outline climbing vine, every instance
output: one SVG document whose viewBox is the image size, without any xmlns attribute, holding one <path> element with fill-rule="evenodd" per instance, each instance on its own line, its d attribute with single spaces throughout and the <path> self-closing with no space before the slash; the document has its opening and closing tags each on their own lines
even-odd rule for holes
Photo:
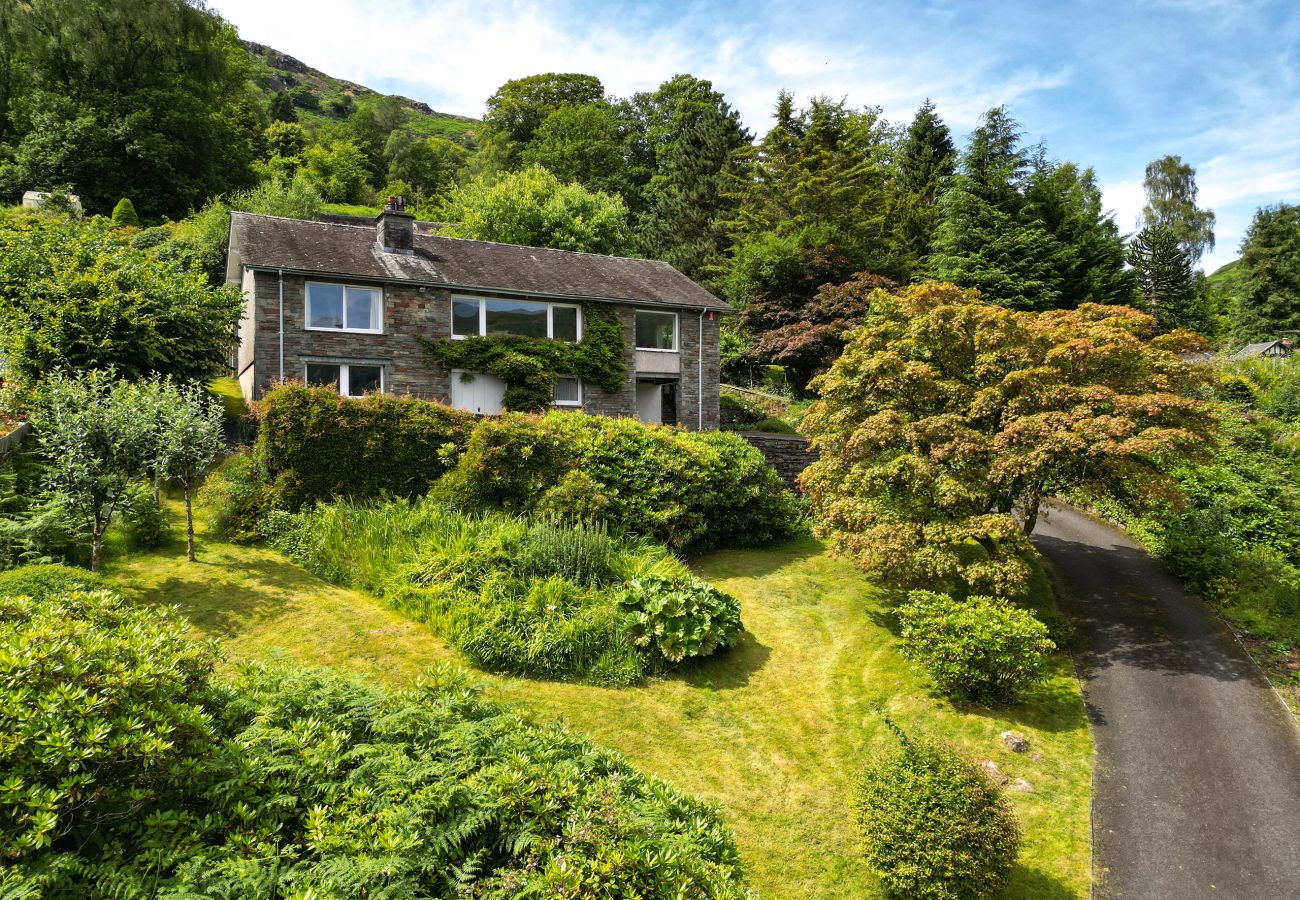
<svg viewBox="0 0 1300 900">
<path fill-rule="evenodd" d="M 456 369 L 494 375 L 507 385 L 502 404 L 509 410 L 528 412 L 543 410 L 551 404 L 556 376 L 574 377 L 612 392 L 618 390 L 626 379 L 625 342 L 624 328 L 610 308 L 586 302 L 583 308 L 583 336 L 576 344 L 541 338 L 514 336 L 471 337 L 458 340 L 448 338 L 421 341 L 425 351 L 434 363 L 448 370 Z"/>
</svg>

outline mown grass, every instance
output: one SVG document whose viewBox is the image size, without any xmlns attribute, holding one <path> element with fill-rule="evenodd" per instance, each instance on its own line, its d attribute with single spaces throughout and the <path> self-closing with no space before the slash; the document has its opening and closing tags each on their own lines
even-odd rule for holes
<svg viewBox="0 0 1300 900">
<path fill-rule="evenodd" d="M 222 404 L 223 412 L 227 420 L 237 420 L 248 414 L 249 410 L 238 381 L 232 377 L 221 377 L 213 380 L 209 385 L 209 389 L 216 398 Z"/>
<path fill-rule="evenodd" d="M 879 896 L 878 888 L 859 860 L 847 805 L 858 770 L 891 744 L 876 709 L 886 710 L 903 728 L 948 740 L 976 759 L 993 759 L 1011 778 L 1024 777 L 1035 791 L 1008 794 L 1025 831 L 1025 847 L 1008 897 L 1029 898 L 1086 897 L 1089 883 L 1088 811 L 1092 748 L 1080 695 L 1067 660 L 1056 658 L 1049 682 L 1026 702 L 1009 708 L 956 707 L 934 694 L 927 680 L 896 654 L 887 597 L 813 539 L 769 549 L 721 552 L 693 561 L 695 571 L 741 598 L 747 632 L 736 650 L 671 678 L 652 680 L 640 687 L 617 689 L 481 675 L 490 692 L 525 704 L 541 719 L 560 718 L 678 787 L 721 804 L 735 832 L 753 884 L 765 898 L 858 898 Z M 329 585 L 271 551 L 225 544 L 203 534 L 197 563 L 186 564 L 181 544 L 111 562 L 107 571 L 131 598 L 179 606 L 202 634 L 222 639 L 230 664 L 243 659 L 273 659 L 336 667 L 392 684 L 407 683 L 433 662 L 456 658 L 454 652 L 424 629 L 361 593 Z M 997 736 L 1008 727 L 1024 731 L 1040 759 L 1010 753 Z"/>
</svg>

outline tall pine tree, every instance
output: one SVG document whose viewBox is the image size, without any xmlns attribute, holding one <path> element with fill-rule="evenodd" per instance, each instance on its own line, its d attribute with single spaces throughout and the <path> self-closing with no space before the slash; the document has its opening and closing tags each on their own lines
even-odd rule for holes
<svg viewBox="0 0 1300 900">
<path fill-rule="evenodd" d="M 939 219 L 938 199 L 950 182 L 955 170 L 957 154 L 948 128 L 938 116 L 934 104 L 927 98 L 917 112 L 908 129 L 897 158 L 896 190 L 893 196 L 893 230 L 905 277 L 918 270 L 928 254 Z"/>
<path fill-rule="evenodd" d="M 1241 265 L 1245 270 L 1246 288 L 1232 313 L 1234 335 L 1241 340 L 1262 340 L 1280 337 L 1284 332 L 1300 330 L 1300 205 L 1279 204 L 1257 210 L 1242 247 Z"/>
</svg>

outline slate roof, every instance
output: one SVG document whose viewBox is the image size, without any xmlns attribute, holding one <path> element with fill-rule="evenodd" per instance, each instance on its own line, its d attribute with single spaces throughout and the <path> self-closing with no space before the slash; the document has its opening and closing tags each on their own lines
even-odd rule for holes
<svg viewBox="0 0 1300 900">
<path fill-rule="evenodd" d="M 387 282 L 403 282 L 480 291 L 497 291 L 576 299 L 611 300 L 724 311 L 728 305 L 665 262 L 452 238 L 416 231 L 411 254 L 384 251 L 377 243 L 375 225 L 338 224 L 233 212 L 231 225 L 229 275 L 237 279 L 240 265 L 261 269 L 283 269 L 299 273 L 359 278 Z"/>
<path fill-rule="evenodd" d="M 1277 346 L 1283 355 L 1290 352 L 1291 348 L 1286 342 L 1278 340 L 1272 340 L 1263 342 L 1252 343 L 1247 345 L 1230 357 L 1235 360 L 1240 360 L 1265 355 L 1278 355 L 1269 352 Z"/>
</svg>

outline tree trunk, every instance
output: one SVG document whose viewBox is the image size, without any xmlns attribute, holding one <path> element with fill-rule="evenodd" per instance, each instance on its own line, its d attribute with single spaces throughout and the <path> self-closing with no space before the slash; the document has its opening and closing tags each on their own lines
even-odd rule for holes
<svg viewBox="0 0 1300 900">
<path fill-rule="evenodd" d="M 1023 508 L 1022 532 L 1026 535 L 1032 534 L 1038 517 L 1041 504 L 1041 497 L 1042 485 L 1037 485 L 1029 490 L 1022 499 Z"/>
<path fill-rule="evenodd" d="M 102 531 L 100 523 L 97 519 L 92 526 L 92 540 L 91 571 L 96 573 L 100 571 L 100 566 L 102 535 Z"/>
<path fill-rule="evenodd" d="M 154 476 L 154 501 L 156 509 L 161 507 L 161 501 L 160 497 L 161 493 L 161 480 L 160 471 L 155 467 Z"/>
<path fill-rule="evenodd" d="M 187 526 L 187 554 L 189 562 L 194 562 L 196 558 L 195 553 L 194 528 L 190 486 L 186 483 L 184 491 L 184 495 L 186 508 Z"/>
</svg>

